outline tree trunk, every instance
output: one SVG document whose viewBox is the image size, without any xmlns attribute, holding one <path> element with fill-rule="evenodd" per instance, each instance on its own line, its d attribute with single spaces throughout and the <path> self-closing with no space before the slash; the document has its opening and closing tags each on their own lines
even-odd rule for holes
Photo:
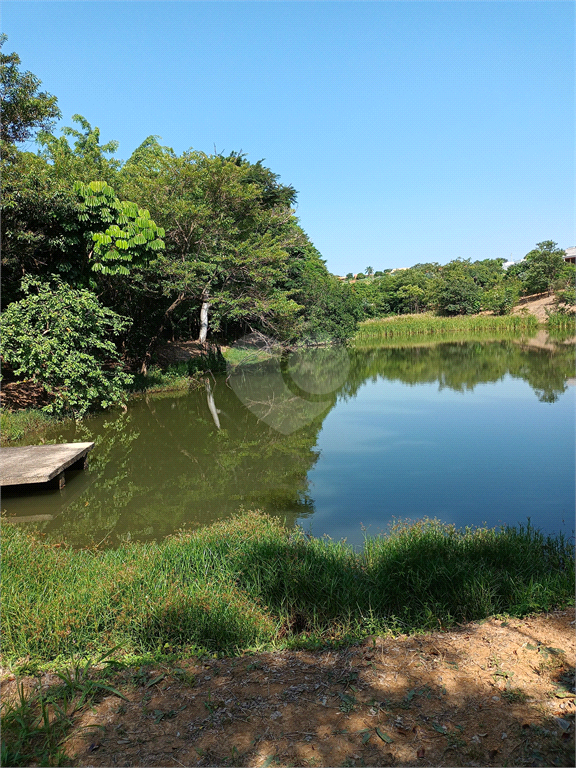
<svg viewBox="0 0 576 768">
<path fill-rule="evenodd" d="M 206 342 L 208 330 L 208 311 L 210 307 L 210 303 L 208 301 L 208 296 L 203 294 L 202 298 L 202 302 L 200 312 L 200 331 L 198 339 L 198 342 L 205 344 Z"/>
</svg>

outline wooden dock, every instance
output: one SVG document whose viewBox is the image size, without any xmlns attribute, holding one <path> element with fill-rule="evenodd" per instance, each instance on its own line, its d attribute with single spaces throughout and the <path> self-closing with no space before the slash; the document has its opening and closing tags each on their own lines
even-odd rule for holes
<svg viewBox="0 0 576 768">
<path fill-rule="evenodd" d="M 30 446 L 0 449 L 0 486 L 9 486 L 42 483 L 50 483 L 61 490 L 65 485 L 65 470 L 87 469 L 87 454 L 94 446 L 93 441 L 84 443 L 69 443 L 52 445 Z"/>
</svg>

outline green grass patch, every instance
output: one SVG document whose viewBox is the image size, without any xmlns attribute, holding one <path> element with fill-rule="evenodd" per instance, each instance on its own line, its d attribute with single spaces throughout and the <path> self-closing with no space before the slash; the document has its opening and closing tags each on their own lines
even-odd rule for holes
<svg viewBox="0 0 576 768">
<path fill-rule="evenodd" d="M 8 444 L 22 438 L 31 433 L 36 433 L 40 434 L 61 419 L 40 410 L 28 409 L 19 411 L 12 411 L 3 410 L 1 416 L 0 429 L 2 445 Z"/>
<path fill-rule="evenodd" d="M 576 317 L 573 311 L 570 311 L 561 309 L 549 315 L 546 322 L 547 329 L 551 331 L 565 332 L 573 336 L 576 332 Z"/>
<path fill-rule="evenodd" d="M 354 339 L 355 346 L 369 345 L 388 338 L 434 335 L 440 335 L 448 339 L 463 335 L 475 335 L 479 333 L 506 333 L 535 332 L 538 327 L 538 319 L 532 315 L 519 315 L 495 316 L 485 315 L 444 317 L 425 314 L 400 316 L 377 320 L 372 320 L 361 323 Z"/>
<path fill-rule="evenodd" d="M 229 654 L 254 649 L 286 647 L 319 647 L 332 643 L 346 643 L 375 633 L 423 631 L 498 614 L 523 615 L 573 603 L 574 559 L 572 548 L 563 537 L 548 537 L 531 527 L 460 530 L 433 520 L 395 526 L 386 536 L 367 537 L 361 552 L 342 542 L 311 538 L 298 529 L 286 530 L 276 519 L 257 513 L 248 513 L 191 533 L 179 534 L 160 543 L 132 544 L 112 551 L 75 550 L 5 523 L 3 530 L 2 624 L 4 657 L 10 664 L 26 657 L 38 662 L 97 654 L 119 645 L 125 654 L 171 653 L 189 650 Z"/>
<path fill-rule="evenodd" d="M 265 349 L 253 348 L 230 347 L 223 351 L 224 358 L 227 364 L 234 367 L 240 365 L 244 366 L 253 364 L 257 364 L 269 361 L 281 357 L 281 351 L 273 351 Z"/>
</svg>

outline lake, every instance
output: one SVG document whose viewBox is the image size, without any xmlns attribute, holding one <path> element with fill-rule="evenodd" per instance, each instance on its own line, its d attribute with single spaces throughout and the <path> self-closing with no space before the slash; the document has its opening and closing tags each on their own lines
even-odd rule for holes
<svg viewBox="0 0 576 768">
<path fill-rule="evenodd" d="M 364 533 L 384 533 L 395 520 L 435 517 L 459 527 L 526 523 L 527 519 L 546 532 L 574 533 L 575 453 L 574 345 L 551 341 L 540 334 L 536 339 L 513 339 L 391 343 L 368 349 L 315 348 L 280 359 L 228 369 L 228 375 L 208 376 L 198 389 L 145 397 L 131 402 L 128 412 L 108 412 L 76 424 L 61 424 L 45 437 L 45 442 L 95 441 L 88 472 L 69 473 L 64 490 L 3 490 L 2 514 L 24 525 L 33 525 L 76 546 L 115 546 L 130 540 L 159 540 L 180 528 L 194 528 L 231 515 L 243 508 L 265 510 L 318 536 L 327 535 L 361 545 Z"/>
</svg>

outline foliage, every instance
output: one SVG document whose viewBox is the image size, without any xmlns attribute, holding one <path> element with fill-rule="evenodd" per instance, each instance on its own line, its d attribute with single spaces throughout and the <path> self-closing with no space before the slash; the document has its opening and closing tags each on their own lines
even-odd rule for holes
<svg viewBox="0 0 576 768">
<path fill-rule="evenodd" d="M 279 184 L 277 176 L 259 162 L 251 165 L 242 155 L 212 156 L 190 150 L 178 158 L 169 148 L 160 146 L 154 137 L 149 137 L 127 163 L 121 174 L 123 192 L 133 199 L 145 201 L 154 217 L 166 231 L 166 251 L 152 264 L 158 279 L 157 288 L 166 309 L 161 328 L 166 322 L 200 330 L 200 309 L 209 315 L 210 332 L 231 340 L 255 329 L 283 340 L 293 339 L 305 332 L 306 322 L 302 317 L 313 304 L 311 297 L 303 304 L 304 286 L 298 283 L 298 275 L 303 275 L 302 262 L 309 258 L 319 268 L 324 281 L 328 281 L 328 272 L 297 223 L 290 206 L 295 196 L 294 188 Z M 313 326 L 317 324 L 313 318 L 307 318 Z"/>
<path fill-rule="evenodd" d="M 535 248 L 526 255 L 525 259 L 527 266 L 524 276 L 524 290 L 526 294 L 540 293 L 552 290 L 555 282 L 562 278 L 566 265 L 563 258 L 565 253 L 562 249 L 558 248 L 557 244 L 552 241 L 544 241 L 537 244 Z"/>
<path fill-rule="evenodd" d="M 86 264 L 82 254 L 87 252 L 85 231 L 78 219 L 77 197 L 71 188 L 53 179 L 50 169 L 42 159 L 31 153 L 18 153 L 12 163 L 4 169 L 1 207 L 2 219 L 2 286 L 4 306 L 21 297 L 20 284 L 23 275 L 46 276 L 52 273 L 58 273 L 69 282 L 78 285 L 85 282 Z"/>
<path fill-rule="evenodd" d="M 39 91 L 41 81 L 30 72 L 19 71 L 20 58 L 16 53 L 6 54 L 0 50 L 0 97 L 2 113 L 2 155 L 12 145 L 26 141 L 32 137 L 35 131 L 41 129 L 48 130 L 61 115 L 55 96 Z M 0 49 L 1 49 L 8 37 L 4 33 L 0 37 Z"/>
<path fill-rule="evenodd" d="M 40 156 L 49 165 L 52 179 L 65 182 L 69 187 L 76 181 L 87 183 L 96 179 L 104 180 L 111 185 L 115 184 L 118 171 L 121 165 L 120 161 L 106 156 L 114 153 L 118 147 L 118 142 L 113 141 L 100 145 L 100 129 L 91 126 L 87 119 L 80 114 L 72 115 L 72 120 L 80 126 L 80 130 L 67 126 L 62 129 L 63 136 L 57 138 L 45 130 L 39 133 L 38 142 L 41 147 Z M 76 139 L 72 147 L 69 143 L 67 137 L 72 137 Z"/>
<path fill-rule="evenodd" d="M 302 232 L 302 245 L 292 248 L 288 277 L 284 286 L 291 290 L 290 296 L 304 309 L 292 332 L 292 340 L 315 343 L 333 340 L 343 341 L 352 336 L 355 331 L 360 314 L 358 303 L 350 286 L 328 273 L 321 255 Z"/>
<path fill-rule="evenodd" d="M 480 311 L 482 304 L 481 296 L 482 292 L 480 285 L 475 281 L 471 273 L 469 260 L 456 260 L 441 268 L 440 273 L 435 279 L 431 288 L 434 306 L 440 314 L 451 315 L 471 315 Z"/>
<path fill-rule="evenodd" d="M 126 328 L 129 321 L 101 305 L 95 295 L 86 289 L 74 289 L 53 275 L 51 283 L 32 278 L 25 278 L 21 284 L 25 298 L 8 306 L 2 316 L 2 337 L 0 349 L 3 361 L 11 367 L 15 375 L 36 381 L 44 386 L 54 400 L 42 410 L 54 413 L 73 413 L 77 418 L 96 405 L 106 408 L 125 401 L 125 388 L 132 378 L 120 370 L 118 353 L 111 338 Z"/>
<path fill-rule="evenodd" d="M 148 210 L 139 208 L 135 203 L 118 200 L 112 188 L 102 181 L 94 181 L 86 185 L 79 181 L 74 184 L 74 189 L 81 201 L 78 207 L 80 221 L 89 222 L 93 226 L 109 223 L 108 228 L 103 232 L 93 232 L 92 237 L 94 246 L 88 257 L 93 271 L 109 275 L 129 275 L 130 271 L 129 266 L 141 266 L 160 250 L 164 249 L 164 230 L 156 225 L 150 217 Z"/>
<path fill-rule="evenodd" d="M 523 316 L 519 315 L 503 317 L 491 316 L 457 317 L 452 318 L 429 315 L 421 315 L 417 317 L 402 317 L 392 318 L 380 321 L 367 321 L 361 324 L 354 338 L 354 342 L 358 345 L 375 343 L 386 338 L 446 333 L 455 335 L 481 331 L 502 331 L 535 330 L 538 324 L 536 317 L 532 315 Z"/>
<path fill-rule="evenodd" d="M 518 281 L 509 280 L 505 283 L 501 282 L 485 292 L 483 298 L 483 308 L 493 311 L 497 315 L 509 315 L 513 307 L 517 304 L 521 287 Z"/>
<path fill-rule="evenodd" d="M 76 287 L 84 286 L 100 292 L 118 289 L 113 280 L 97 280 L 94 273 L 99 271 L 102 278 L 118 275 L 126 277 L 130 271 L 143 266 L 164 247 L 163 232 L 151 219 L 147 210 L 140 208 L 133 203 L 119 200 L 114 191 L 105 181 L 93 181 L 88 184 L 78 181 L 69 184 L 54 173 L 54 169 L 41 158 L 30 153 L 20 153 L 4 175 L 2 246 L 3 287 L 5 304 L 20 298 L 19 287 L 22 275 L 48 276 L 55 273 Z"/>
<path fill-rule="evenodd" d="M 9 525 L 4 529 L 2 601 L 5 655 L 11 659 L 30 655 L 35 661 L 121 646 L 126 654 L 168 647 L 177 651 L 192 646 L 214 652 L 234 653 L 256 646 L 298 645 L 301 632 L 314 632 L 326 642 L 340 637 L 357 638 L 390 630 L 408 632 L 445 627 L 505 612 L 520 616 L 535 610 L 550 610 L 573 602 L 574 554 L 571 545 L 561 537 L 546 536 L 530 527 L 459 530 L 431 519 L 393 527 L 387 536 L 367 537 L 361 553 L 343 542 L 309 538 L 299 529 L 288 530 L 269 516 L 249 513 L 198 531 L 177 535 L 160 544 L 132 545 L 102 552 L 61 547 Z"/>
<path fill-rule="evenodd" d="M 15 411 L 9 411 L 4 407 L 0 416 L 0 437 L 3 445 L 19 440 L 25 436 L 34 433 L 38 434 L 53 424 L 53 419 L 47 414 L 35 409 L 30 409 Z"/>
</svg>

